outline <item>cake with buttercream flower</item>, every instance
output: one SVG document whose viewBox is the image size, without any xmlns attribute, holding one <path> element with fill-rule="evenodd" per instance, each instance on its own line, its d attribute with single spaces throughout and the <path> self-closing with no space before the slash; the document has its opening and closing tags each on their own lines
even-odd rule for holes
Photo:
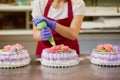
<svg viewBox="0 0 120 80">
<path fill-rule="evenodd" d="M 75 52 L 77 51 L 70 48 L 69 47 L 62 44 L 63 45 L 57 45 L 50 48 L 43 49 L 41 57 L 41 64 L 46 66 L 55 67 L 64 67 L 73 66 L 79 64 L 79 58 L 77 53 Z"/>
<path fill-rule="evenodd" d="M 102 66 L 120 66 L 120 47 L 115 45 L 113 45 L 109 43 L 105 44 L 102 44 L 98 45 L 95 49 L 94 48 L 91 54 L 90 61 L 91 59 L 91 63 L 96 64 Z"/>
<path fill-rule="evenodd" d="M 21 44 L 15 44 L 13 45 L 8 45 L 4 46 L 4 48 L 0 50 L 0 68 L 16 68 L 24 66 L 29 64 L 31 59 L 29 54 L 27 50 L 25 49 L 24 48 Z"/>
</svg>

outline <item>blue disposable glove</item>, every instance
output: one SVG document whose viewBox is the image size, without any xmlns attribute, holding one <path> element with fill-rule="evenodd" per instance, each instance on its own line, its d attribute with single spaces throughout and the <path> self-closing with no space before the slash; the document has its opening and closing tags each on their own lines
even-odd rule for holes
<svg viewBox="0 0 120 80">
<path fill-rule="evenodd" d="M 52 37 L 52 33 L 50 28 L 46 26 L 47 27 L 45 27 L 40 31 L 40 35 L 42 39 L 46 41 L 47 40 L 48 40 Z"/>
<path fill-rule="evenodd" d="M 53 21 L 46 18 L 42 16 L 38 18 L 36 18 L 32 20 L 35 26 L 38 26 L 36 25 L 42 21 L 45 21 L 47 23 L 48 27 L 52 29 L 53 30 L 57 29 L 56 28 L 56 21 Z"/>
</svg>

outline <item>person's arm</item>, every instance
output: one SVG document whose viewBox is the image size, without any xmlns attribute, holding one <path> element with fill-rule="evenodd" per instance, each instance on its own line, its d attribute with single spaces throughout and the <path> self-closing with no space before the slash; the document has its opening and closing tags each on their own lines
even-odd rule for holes
<svg viewBox="0 0 120 80">
<path fill-rule="evenodd" d="M 64 37 L 70 39 L 70 40 L 74 40 L 77 39 L 80 31 L 81 26 L 84 16 L 81 16 L 77 15 L 76 17 L 75 15 L 71 23 L 70 27 L 66 27 L 57 23 L 56 24 L 56 30 L 55 28 L 56 32 L 57 32 Z"/>
<path fill-rule="evenodd" d="M 34 0 L 34 2 L 32 8 L 32 14 L 31 14 L 33 19 L 34 19 L 39 16 L 43 16 L 44 11 L 47 3 L 49 1 L 47 0 Z M 40 31 L 36 28 L 35 24 L 33 22 L 33 38 L 38 41 L 42 41 L 42 39 L 40 35 Z"/>
<path fill-rule="evenodd" d="M 46 41 L 46 40 L 50 40 L 51 37 L 52 37 L 53 35 L 52 35 L 52 32 L 51 29 L 48 26 L 45 26 L 42 29 L 39 29 L 38 27 L 37 28 L 33 25 L 33 37 L 35 40 L 41 41 L 43 40 Z M 40 30 L 40 31 L 39 31 Z"/>
<path fill-rule="evenodd" d="M 46 17 L 41 17 L 37 19 L 34 20 L 33 23 L 34 21 L 33 28 L 33 36 L 35 40 L 37 40 L 41 41 L 42 40 L 39 33 L 41 32 L 36 28 L 34 24 L 41 21 L 39 20 L 43 20 L 42 19 L 46 21 L 47 21 L 48 25 L 51 25 L 49 27 L 57 32 L 62 36 L 69 39 L 73 40 L 77 39 L 80 31 L 81 25 L 83 20 L 83 16 L 79 16 L 77 15 L 75 16 L 74 17 L 71 23 L 70 27 L 61 25 L 61 24 L 54 22 L 56 21 L 51 21 L 51 20 L 44 18 Z"/>
<path fill-rule="evenodd" d="M 42 41 L 42 39 L 40 35 L 40 32 L 35 26 L 33 22 L 33 38 L 38 41 Z"/>
</svg>

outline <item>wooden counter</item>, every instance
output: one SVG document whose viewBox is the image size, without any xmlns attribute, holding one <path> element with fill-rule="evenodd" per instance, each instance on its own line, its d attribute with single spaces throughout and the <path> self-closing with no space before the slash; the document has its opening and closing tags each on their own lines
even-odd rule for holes
<svg viewBox="0 0 120 80">
<path fill-rule="evenodd" d="M 81 61 L 79 65 L 71 67 L 65 68 L 51 68 L 43 66 L 41 66 L 39 62 L 34 61 L 34 58 L 31 62 L 31 64 L 25 67 L 16 69 L 0 69 L 0 80 L 120 80 L 120 67 L 102 67 L 91 64 L 88 58 L 85 57 L 90 56 L 88 55 L 82 55 L 80 56 L 85 58 L 86 59 L 82 61 Z"/>
</svg>

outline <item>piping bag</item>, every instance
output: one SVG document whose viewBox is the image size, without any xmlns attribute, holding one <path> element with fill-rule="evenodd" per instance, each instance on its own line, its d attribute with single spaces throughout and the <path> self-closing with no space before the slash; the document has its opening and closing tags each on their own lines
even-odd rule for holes
<svg viewBox="0 0 120 80">
<path fill-rule="evenodd" d="M 45 21 L 41 21 L 41 22 L 37 24 L 37 29 L 39 30 L 41 30 L 48 25 L 47 24 Z M 49 39 L 49 41 L 53 47 L 54 46 L 56 45 L 54 40 L 53 36 Z"/>
</svg>

